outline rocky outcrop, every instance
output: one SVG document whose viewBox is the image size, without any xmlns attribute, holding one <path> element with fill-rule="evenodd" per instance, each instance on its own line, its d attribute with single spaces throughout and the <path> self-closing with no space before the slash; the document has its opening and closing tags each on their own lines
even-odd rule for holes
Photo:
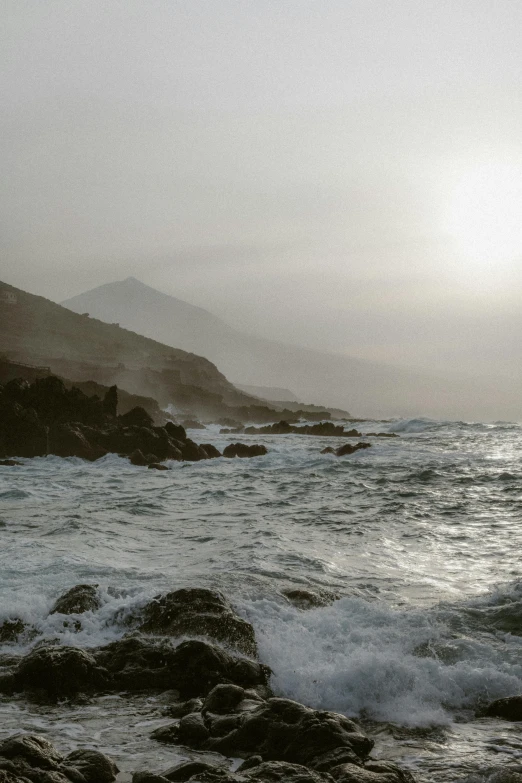
<svg viewBox="0 0 522 783">
<path fill-rule="evenodd" d="M 101 603 L 97 585 L 81 584 L 75 586 L 58 598 L 51 610 L 50 614 L 60 613 L 68 615 L 83 613 L 87 611 L 95 611 L 99 608 Z"/>
<path fill-rule="evenodd" d="M 340 457 L 352 454 L 359 450 L 368 448 L 372 447 L 370 443 L 363 442 L 359 442 L 356 444 L 345 444 L 335 449 L 332 447 L 327 447 L 321 451 L 321 454 L 333 454 L 338 457 Z"/>
<path fill-rule="evenodd" d="M 339 598 L 339 594 L 333 592 L 322 588 L 316 591 L 313 591 L 301 588 L 289 588 L 282 591 L 283 595 L 288 599 L 288 601 L 298 608 L 304 610 L 322 607 L 329 605 Z"/>
<path fill-rule="evenodd" d="M 95 750 L 79 749 L 65 756 L 58 752 L 48 740 L 42 737 L 26 734 L 20 734 L 8 738 L 0 744 L 0 782 L 5 783 L 67 783 L 112 783 L 116 778 L 119 769 L 107 756 Z"/>
<path fill-rule="evenodd" d="M 254 444 L 251 445 L 239 442 L 226 446 L 223 452 L 223 456 L 229 458 L 239 457 L 242 458 L 246 458 L 266 455 L 268 452 L 264 445 Z"/>
<path fill-rule="evenodd" d="M 155 597 L 143 610 L 143 619 L 138 629 L 145 633 L 170 636 L 202 636 L 210 638 L 253 657 L 257 654 L 255 635 L 252 625 L 236 614 L 221 593 L 203 588 L 193 588 L 191 589 L 182 589 Z"/>
<path fill-rule="evenodd" d="M 245 434 L 267 434 L 276 435 L 297 434 L 318 436 L 325 437 L 361 437 L 361 433 L 354 429 L 346 431 L 342 425 L 336 425 L 330 421 L 321 422 L 313 425 L 304 425 L 300 426 L 291 424 L 286 421 L 281 421 L 271 425 L 260 427 L 247 427 L 243 430 Z"/>
<path fill-rule="evenodd" d="M 58 377 L 39 378 L 32 384 L 19 380 L 12 380 L 0 389 L 0 457 L 33 457 L 51 454 L 63 457 L 79 457 L 93 462 L 110 452 L 129 457 L 132 464 L 143 467 L 169 460 L 197 461 L 222 456 L 213 444 L 199 445 L 187 437 L 185 428 L 170 421 L 163 426 L 155 426 L 152 417 L 143 407 L 137 406 L 119 417 L 115 413 L 117 402 L 117 387 L 110 387 L 102 401 L 96 394 L 90 397 L 75 387 L 68 389 Z M 241 456 L 255 456 L 267 452 L 263 447 L 244 447 L 240 444 Z"/>
<path fill-rule="evenodd" d="M 490 703 L 484 711 L 483 714 L 489 717 L 497 717 L 511 721 L 522 721 L 522 696 L 520 695 L 498 699 Z"/>
<path fill-rule="evenodd" d="M 49 644 L 37 647 L 22 659 L 14 674 L 13 684 L 16 691 L 32 692 L 37 695 L 42 695 L 52 700 L 67 697 L 74 697 L 80 694 L 98 692 L 108 688 L 109 682 L 106 671 L 98 665 L 92 654 L 78 648 L 73 647 Z"/>
</svg>

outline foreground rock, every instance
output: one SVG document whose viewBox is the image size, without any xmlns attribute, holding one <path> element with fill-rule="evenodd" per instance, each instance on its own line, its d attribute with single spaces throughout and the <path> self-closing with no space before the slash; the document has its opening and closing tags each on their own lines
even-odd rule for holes
<svg viewBox="0 0 522 783">
<path fill-rule="evenodd" d="M 321 451 L 321 454 L 333 454 L 338 457 L 350 455 L 361 449 L 366 449 L 371 447 L 370 443 L 363 442 L 359 442 L 356 444 L 345 444 L 335 449 L 331 447 L 327 447 Z"/>
<path fill-rule="evenodd" d="M 354 722 L 342 715 L 333 712 L 314 710 L 291 700 L 279 698 L 264 700 L 256 693 L 234 685 L 218 685 L 208 694 L 200 711 L 192 711 L 181 717 L 179 723 L 156 730 L 152 736 L 162 742 L 186 745 L 195 749 L 221 753 L 227 757 L 246 757 L 247 761 L 234 774 L 221 767 L 211 767 L 204 762 L 197 770 L 190 764 L 185 763 L 159 776 L 169 780 L 231 783 L 246 780 L 288 783 L 330 783 L 335 780 L 341 783 L 412 783 L 412 776 L 393 763 L 367 760 L 373 743 Z M 147 783 L 136 775 L 135 783 Z"/>
<path fill-rule="evenodd" d="M 23 735 L 19 734 L 8 738 L 0 744 L 0 782 L 5 783 L 25 783 L 30 780 L 36 783 L 113 783 L 119 770 L 109 758 L 98 751 L 81 749 L 63 757 L 46 738 L 33 735 Z"/>
<path fill-rule="evenodd" d="M 100 597 L 98 591 L 98 585 L 81 584 L 75 586 L 58 598 L 51 610 L 50 614 L 60 613 L 69 615 L 72 614 L 84 613 L 87 611 L 96 611 L 101 606 Z"/>
<path fill-rule="evenodd" d="M 522 721 L 522 695 L 521 695 L 498 699 L 492 702 L 488 705 L 483 714 L 486 716 L 497 717 L 511 721 Z"/>
<path fill-rule="evenodd" d="M 146 633 L 171 636 L 207 636 L 253 657 L 257 656 L 257 649 L 254 630 L 251 624 L 239 617 L 219 592 L 202 588 L 182 589 L 155 598 L 143 609 L 143 620 L 138 630 Z"/>
</svg>

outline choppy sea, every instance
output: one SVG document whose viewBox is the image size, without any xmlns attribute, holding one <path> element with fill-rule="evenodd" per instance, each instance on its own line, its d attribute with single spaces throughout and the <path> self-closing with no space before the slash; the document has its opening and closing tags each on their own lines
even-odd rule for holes
<svg viewBox="0 0 522 783">
<path fill-rule="evenodd" d="M 360 430 L 395 432 L 399 438 L 368 438 L 373 447 L 342 458 L 319 453 L 327 445 L 339 445 L 347 440 L 304 436 L 233 436 L 234 440 L 265 443 L 270 453 L 265 457 L 170 464 L 171 471 L 160 472 L 132 466 L 113 454 L 94 463 L 51 457 L 26 460 L 21 468 L 0 467 L 0 619 L 19 616 L 38 627 L 40 636 L 87 648 L 111 641 L 124 634 L 123 616 L 160 592 L 186 586 L 216 586 L 255 627 L 261 660 L 272 667 L 274 691 L 314 707 L 336 710 L 359 720 L 376 742 L 374 756 L 396 760 L 411 770 L 419 782 L 493 783 L 501 769 L 522 771 L 522 724 L 476 716 L 491 699 L 522 693 L 522 425 L 508 423 L 480 424 L 416 420 L 361 424 Z M 121 781 L 140 768 L 160 771 L 193 754 L 151 741 L 150 731 L 171 721 L 162 714 L 162 697 L 117 695 L 96 698 L 84 704 L 34 705 L 21 698 L 0 697 L 0 738 L 23 730 L 47 735 L 63 751 L 92 746 L 111 755 L 122 769 Z M 82 631 L 65 630 L 59 615 L 47 615 L 56 598 L 76 583 L 99 583 L 103 598 L 101 611 L 82 615 Z M 292 586 L 341 596 L 328 606 L 303 611 L 291 605 L 281 592 Z M 211 427 L 188 435 L 223 448 L 232 438 Z M 22 652 L 22 648 L 5 644 L 0 653 Z"/>
</svg>

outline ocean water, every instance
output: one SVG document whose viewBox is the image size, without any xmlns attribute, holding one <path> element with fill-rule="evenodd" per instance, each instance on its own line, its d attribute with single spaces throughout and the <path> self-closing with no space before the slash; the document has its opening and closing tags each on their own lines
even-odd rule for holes
<svg viewBox="0 0 522 783">
<path fill-rule="evenodd" d="M 361 430 L 396 432 L 397 439 L 368 438 L 373 447 L 343 458 L 319 454 L 324 445 L 340 445 L 344 439 L 301 436 L 232 436 L 239 441 L 266 443 L 269 455 L 248 460 L 217 459 L 196 463 L 172 463 L 168 473 L 138 468 L 112 454 L 94 463 L 52 457 L 28 460 L 19 468 L 0 467 L 0 620 L 18 615 L 36 626 L 40 636 L 88 648 L 119 638 L 125 632 L 124 617 L 159 592 L 185 586 L 217 586 L 255 627 L 261 659 L 273 669 L 272 686 L 277 693 L 318 708 L 332 709 L 358 719 L 377 743 L 373 756 L 394 759 L 412 770 L 418 781 L 485 783 L 503 780 L 498 770 L 522 770 L 522 724 L 477 717 L 477 711 L 491 699 L 522 693 L 522 426 L 510 423 L 478 424 L 416 420 L 361 424 Z M 163 715 L 165 697 L 119 695 L 96 698 L 85 704 L 34 705 L 19 697 L 0 697 L 0 737 L 22 730 L 46 734 L 64 752 L 80 746 L 96 747 L 112 756 L 120 766 L 122 782 L 138 769 L 163 770 L 182 758 L 202 755 L 152 742 L 150 732 L 171 720 Z M 60 594 L 79 582 L 99 583 L 104 603 L 98 612 L 82 615 L 82 630 L 75 634 L 47 612 Z M 292 586 L 339 596 L 329 605 L 304 611 L 291 605 L 281 592 Z M 189 435 L 222 448 L 232 440 L 212 427 Z M 0 647 L 0 653 L 17 653 L 29 648 L 22 644 Z"/>
</svg>

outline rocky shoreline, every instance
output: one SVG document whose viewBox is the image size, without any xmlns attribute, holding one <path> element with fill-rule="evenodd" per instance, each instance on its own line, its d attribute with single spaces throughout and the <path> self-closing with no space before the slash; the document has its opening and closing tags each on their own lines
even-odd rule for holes
<svg viewBox="0 0 522 783">
<path fill-rule="evenodd" d="M 239 783 L 253 780 L 262 783 L 414 783 L 411 773 L 392 762 L 370 759 L 373 742 L 355 722 L 338 713 L 313 709 L 289 699 L 275 697 L 270 685 L 270 668 L 257 660 L 257 646 L 253 626 L 237 614 L 221 593 L 205 588 L 191 588 L 157 596 L 125 621 L 129 631 L 119 640 L 92 650 L 57 644 L 51 640 L 38 642 L 25 656 L 5 655 L 1 657 L 0 692 L 7 697 L 19 694 L 42 705 L 85 700 L 110 693 L 165 693 L 169 696 L 163 712 L 174 720 L 151 734 L 154 741 L 222 755 L 222 761 L 213 765 L 202 759 L 185 762 L 162 772 L 135 772 L 132 783 L 164 783 L 168 781 L 200 781 L 206 783 Z M 117 778 L 117 766 L 96 750 L 82 749 L 63 757 L 45 738 L 19 733 L 0 744 L 0 783 L 109 783 Z M 57 600 L 50 613 L 63 616 L 63 623 L 74 631 L 82 628 L 82 614 L 99 610 L 100 601 L 96 585 L 77 585 Z M 31 638 L 32 629 L 14 616 L 0 625 L 0 639 L 4 642 Z M 230 769 L 232 758 L 245 760 L 234 772 Z"/>
<path fill-rule="evenodd" d="M 195 461 L 220 457 L 246 457 L 259 456 L 267 453 L 266 447 L 255 444 L 230 444 L 222 453 L 212 444 L 198 444 L 189 438 L 184 427 L 171 421 L 159 426 L 155 425 L 153 419 L 143 408 L 138 406 L 121 415 L 117 415 L 118 391 L 116 386 L 111 387 L 102 399 L 95 395 L 89 396 L 76 387 L 68 389 L 60 379 L 54 376 L 34 380 L 32 384 L 20 379 L 12 380 L 0 388 L 0 458 L 6 458 L 5 464 L 13 466 L 9 458 L 54 455 L 64 457 L 79 457 L 93 462 L 110 452 L 129 457 L 132 464 L 166 469 L 161 463 L 166 460 Z"/>
</svg>

